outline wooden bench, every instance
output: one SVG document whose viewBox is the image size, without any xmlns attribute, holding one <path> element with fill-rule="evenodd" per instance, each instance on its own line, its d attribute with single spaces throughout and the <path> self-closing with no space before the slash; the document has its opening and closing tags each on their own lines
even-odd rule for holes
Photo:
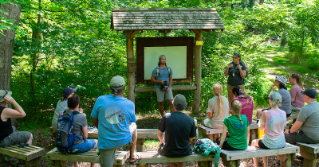
<svg viewBox="0 0 319 167">
<path fill-rule="evenodd" d="M 38 166 L 39 162 L 43 159 L 42 158 L 45 154 L 46 153 L 44 148 L 39 147 L 32 145 L 28 146 L 24 146 L 24 148 L 19 148 L 18 146 L 20 145 L 11 145 L 13 146 L 4 147 L 0 147 L 0 164 L 5 162 L 4 157 L 7 156 L 17 158 L 21 160 L 27 167 Z"/>
<path fill-rule="evenodd" d="M 88 162 L 93 163 L 99 163 L 99 157 L 97 154 L 96 150 L 91 150 L 87 152 L 83 153 L 75 154 L 67 154 L 69 155 L 63 154 L 56 149 L 58 148 L 54 148 L 54 149 L 47 153 L 47 158 L 52 161 L 54 166 L 57 167 L 64 167 L 68 161 Z M 117 151 L 115 155 L 116 156 L 115 159 L 116 159 L 113 165 L 113 167 L 120 167 L 124 166 L 125 162 L 129 157 L 129 152 L 127 151 Z"/>
<path fill-rule="evenodd" d="M 208 135 L 213 134 L 218 134 L 222 133 L 222 129 L 216 129 L 210 128 L 206 126 L 202 125 L 200 125 L 199 124 L 198 129 L 201 133 L 203 137 L 208 137 Z M 258 132 L 258 125 L 255 120 L 253 120 L 250 126 L 250 141 L 251 141 L 257 138 Z"/>
<path fill-rule="evenodd" d="M 157 151 L 149 151 L 145 152 L 137 152 L 141 155 L 141 159 L 137 161 L 136 165 L 138 166 L 136 167 L 146 167 L 148 164 L 153 163 L 159 163 L 178 162 L 188 162 L 197 161 L 199 167 L 210 167 L 215 159 L 215 155 L 214 154 L 212 155 L 205 156 L 197 154 L 193 154 L 188 156 L 182 157 L 168 157 L 162 156 L 157 153 Z"/>
<path fill-rule="evenodd" d="M 319 159 L 319 144 L 309 144 L 301 143 L 297 143 L 297 144 L 300 148 L 300 153 L 303 158 L 304 158 L 303 165 L 305 167 L 315 167 L 316 165 L 316 160 Z"/>
<path fill-rule="evenodd" d="M 224 166 L 231 167 L 238 167 L 240 164 L 240 159 L 269 156 L 281 155 L 286 154 L 287 156 L 286 165 L 287 167 L 291 167 L 291 162 L 295 155 L 295 153 L 298 153 L 300 149 L 299 150 L 299 146 L 291 145 L 293 144 L 286 143 L 286 147 L 279 149 L 265 149 L 255 148 L 254 146 L 250 146 L 245 150 L 240 150 L 232 151 L 224 150 L 222 149 L 221 155 L 223 162 Z M 282 165 L 285 162 L 281 162 Z"/>
<path fill-rule="evenodd" d="M 137 151 L 143 152 L 143 145 L 145 141 L 145 139 L 158 139 L 157 135 L 158 129 L 137 129 L 137 142 L 136 147 Z M 91 139 L 98 139 L 98 132 L 96 131 L 92 132 L 89 132 L 88 134 L 88 138 Z M 55 137 L 55 132 L 56 130 L 54 128 L 50 127 L 50 131 L 53 137 L 54 135 Z"/>
</svg>

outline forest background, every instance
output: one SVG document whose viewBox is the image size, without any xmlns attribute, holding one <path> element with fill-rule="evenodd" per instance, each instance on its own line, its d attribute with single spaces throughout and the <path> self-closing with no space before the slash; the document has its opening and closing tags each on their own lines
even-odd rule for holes
<svg viewBox="0 0 319 167">
<path fill-rule="evenodd" d="M 20 19 L 18 25 L 14 26 L 14 20 L 7 19 L 4 11 L 0 9 L 0 36 L 8 29 L 15 29 L 14 50 L 12 58 L 11 85 L 12 95 L 27 113 L 27 117 L 19 120 L 22 125 L 23 129 L 33 129 L 39 127 L 50 127 L 54 110 L 58 101 L 62 96 L 62 90 L 66 87 L 78 88 L 76 93 L 81 97 L 81 107 L 89 115 L 98 96 L 111 93 L 108 82 L 115 75 L 127 76 L 126 42 L 126 35 L 121 32 L 116 32 L 110 28 L 112 8 L 216 8 L 225 26 L 225 31 L 203 32 L 204 44 L 202 50 L 202 80 L 201 107 L 200 114 L 205 114 L 208 100 L 213 97 L 212 90 L 213 84 L 218 83 L 222 84 L 224 88 L 224 95 L 227 96 L 226 87 L 227 79 L 223 74 L 226 67 L 232 60 L 232 53 L 241 52 L 242 60 L 248 67 L 248 75 L 245 81 L 246 93 L 254 98 L 255 106 L 268 106 L 267 98 L 272 82 L 267 76 L 272 67 L 266 65 L 268 60 L 265 56 L 269 50 L 273 53 L 285 51 L 282 58 L 295 70 L 312 79 L 319 80 L 319 22 L 319 0 L 256 1 L 252 0 L 225 1 L 221 0 L 192 0 L 143 1 L 77 0 L 0 0 L 0 5 L 4 6 L 9 3 L 17 4 L 21 9 Z M 155 92 L 136 93 L 136 114 L 159 115 Z M 176 37 L 195 36 L 187 30 L 174 30 L 166 37 Z M 166 36 L 156 31 L 144 31 L 135 37 L 162 37 Z M 185 95 L 191 108 L 193 97 L 193 91 L 178 91 L 173 94 L 181 93 Z M 305 86 L 318 87 L 318 81 Z M 288 78 L 289 70 L 281 73 Z M 168 66 L 173 67 L 173 63 L 167 62 Z M 124 96 L 128 93 L 126 89 Z"/>
</svg>

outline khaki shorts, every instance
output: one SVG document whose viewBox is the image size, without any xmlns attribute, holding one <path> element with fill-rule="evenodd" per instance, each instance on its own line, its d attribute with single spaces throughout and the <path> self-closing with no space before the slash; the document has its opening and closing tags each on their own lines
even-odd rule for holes
<svg viewBox="0 0 319 167">
<path fill-rule="evenodd" d="M 0 147 L 4 147 L 16 144 L 24 144 L 28 142 L 30 138 L 31 134 L 30 132 L 24 131 L 17 131 L 19 132 L 14 132 L 12 133 L 1 141 L 0 143 Z"/>
<path fill-rule="evenodd" d="M 168 100 L 172 100 L 173 98 L 172 90 L 171 88 L 169 92 L 165 92 L 157 88 L 156 89 L 157 100 L 158 102 L 162 102 L 165 100 L 163 99 Z"/>
<path fill-rule="evenodd" d="M 227 84 L 227 90 L 228 92 L 232 92 L 233 88 L 237 86 L 234 86 Z M 245 85 L 236 85 L 242 89 L 243 92 L 245 89 Z"/>
</svg>

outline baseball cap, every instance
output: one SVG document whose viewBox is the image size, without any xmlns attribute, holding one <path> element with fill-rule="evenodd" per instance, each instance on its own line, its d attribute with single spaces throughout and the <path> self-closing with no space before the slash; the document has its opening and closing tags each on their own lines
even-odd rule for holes
<svg viewBox="0 0 319 167">
<path fill-rule="evenodd" d="M 282 76 L 276 76 L 275 80 L 281 83 L 286 87 L 287 79 L 286 77 Z"/>
<path fill-rule="evenodd" d="M 121 76 L 115 76 L 111 79 L 110 84 L 110 86 L 113 87 L 120 87 L 125 86 L 125 81 L 123 77 Z"/>
<path fill-rule="evenodd" d="M 309 96 L 309 97 L 314 99 L 317 98 L 317 91 L 315 89 L 309 88 L 304 91 L 300 91 L 300 93 L 305 95 Z"/>
<path fill-rule="evenodd" d="M 78 89 L 68 88 L 70 87 L 66 88 L 63 90 L 63 95 L 67 97 L 72 93 L 76 92 L 77 90 Z"/>
<path fill-rule="evenodd" d="M 173 104 L 177 106 L 180 105 L 185 107 L 187 104 L 187 102 L 185 96 L 181 94 L 177 94 L 174 99 Z"/>
<path fill-rule="evenodd" d="M 10 96 L 12 95 L 12 91 L 2 90 L 0 90 L 0 102 L 1 102 L 5 101 L 4 97 L 7 95 L 11 95 Z"/>
</svg>

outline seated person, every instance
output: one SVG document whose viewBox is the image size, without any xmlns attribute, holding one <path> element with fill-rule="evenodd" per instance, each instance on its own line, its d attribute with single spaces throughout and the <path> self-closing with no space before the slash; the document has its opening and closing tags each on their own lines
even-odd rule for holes
<svg viewBox="0 0 319 167">
<path fill-rule="evenodd" d="M 296 144 L 296 142 L 298 142 L 310 144 L 314 144 L 319 143 L 319 132 L 319 104 L 316 100 L 317 98 L 317 94 L 316 90 L 309 88 L 301 92 L 303 94 L 304 100 L 308 105 L 302 107 L 299 113 L 296 121 L 293 125 L 290 130 L 285 130 L 285 136 L 287 143 Z"/>
<path fill-rule="evenodd" d="M 10 91 L 4 90 L 0 90 L 0 118 L 1 116 L 0 123 L 0 147 L 4 147 L 16 144 L 25 143 L 31 145 L 33 137 L 31 133 L 26 131 L 20 131 L 16 132 L 14 127 L 12 126 L 11 122 L 11 118 L 22 118 L 26 116 L 26 114 L 22 108 L 11 96 L 12 92 Z M 8 103 L 12 104 L 12 105 L 14 109 L 8 108 L 6 107 Z"/>
<path fill-rule="evenodd" d="M 57 129 L 57 123 L 60 116 L 62 112 L 68 109 L 67 102 L 68 102 L 68 98 L 72 96 L 76 90 L 76 89 L 69 88 L 65 88 L 63 91 L 63 96 L 58 102 L 53 116 L 52 123 L 52 127 L 55 129 Z M 82 112 L 83 114 L 83 109 Z M 79 112 L 81 112 L 80 110 Z"/>
<path fill-rule="evenodd" d="M 190 138 L 194 138 L 196 135 L 196 130 L 194 121 L 191 117 L 187 115 L 182 112 L 187 106 L 186 98 L 183 95 L 179 94 L 174 97 L 173 104 L 176 110 L 176 111 L 170 113 L 166 113 L 163 117 L 158 128 L 158 133 L 157 135 L 159 139 L 160 143 L 158 151 L 161 155 L 169 157 L 181 157 L 191 155 L 192 151 L 190 142 Z M 182 167 L 184 162 L 169 162 L 168 164 L 173 167 Z M 164 141 L 163 134 L 165 131 L 165 139 Z"/>
<path fill-rule="evenodd" d="M 286 84 L 287 80 L 284 76 L 276 76 L 274 85 L 271 86 L 271 92 L 269 93 L 269 97 L 274 91 L 274 90 L 275 85 L 278 89 L 277 93 L 278 92 L 281 95 L 282 99 L 282 100 L 281 104 L 279 104 L 278 108 L 286 112 L 286 117 L 288 118 L 291 114 L 291 97 L 287 89 L 287 88 Z M 263 110 L 261 109 L 257 110 L 256 117 L 257 115 L 257 119 L 260 119 L 263 111 L 265 110 L 269 110 L 271 107 L 268 108 Z"/>
<path fill-rule="evenodd" d="M 281 148 L 285 147 L 285 138 L 283 133 L 284 131 L 284 127 L 286 124 L 286 112 L 282 110 L 278 107 L 281 102 L 282 102 L 282 98 L 280 94 L 277 92 L 273 92 L 268 99 L 271 106 L 270 110 L 265 110 L 262 114 L 261 118 L 259 122 L 259 128 L 264 131 L 264 138 L 262 139 L 257 139 L 252 141 L 252 146 L 253 146 L 265 149 L 274 149 Z M 264 167 L 267 167 L 267 157 L 262 157 L 264 165 Z M 253 158 L 254 162 L 254 166 L 256 167 L 258 166 L 258 162 L 257 158 Z M 281 160 L 285 159 L 285 156 L 277 156 L 277 158 Z"/>
<path fill-rule="evenodd" d="M 81 153 L 86 152 L 92 149 L 97 149 L 97 140 L 93 139 L 86 139 L 88 138 L 87 119 L 84 115 L 79 113 L 78 110 L 80 99 L 78 95 L 74 94 L 68 100 L 68 109 L 63 112 L 63 116 L 70 116 L 73 112 L 76 113 L 73 118 L 73 133 L 79 138 L 76 138 L 74 144 L 68 150 L 72 153 Z M 78 167 L 78 163 L 74 161 L 74 167 Z M 94 163 L 91 163 L 91 166 L 94 166 Z"/>
<path fill-rule="evenodd" d="M 228 101 L 226 97 L 222 96 L 223 90 L 221 85 L 219 84 L 215 84 L 213 87 L 213 91 L 214 97 L 209 100 L 208 103 L 208 112 L 209 114 L 207 119 L 203 120 L 202 125 L 204 125 L 211 128 L 218 129 L 222 129 L 223 127 L 223 120 L 227 117 L 229 116 L 229 105 Z M 212 141 L 214 140 L 213 135 L 212 133 L 209 137 Z M 217 137 L 220 138 L 220 136 L 218 133 Z"/>
<path fill-rule="evenodd" d="M 289 77 L 289 82 L 292 86 L 293 85 L 290 90 L 291 100 L 291 107 L 293 111 L 298 111 L 299 113 L 300 109 L 304 106 L 304 100 L 303 95 L 299 92 L 303 90 L 303 86 L 299 77 L 298 74 L 291 74 Z"/>
<path fill-rule="evenodd" d="M 240 87 L 234 87 L 232 91 L 235 96 L 236 97 L 232 99 L 234 100 L 235 99 L 240 101 L 241 103 L 241 110 L 240 114 L 244 114 L 248 118 L 249 124 L 250 125 L 252 121 L 252 120 L 254 105 L 252 98 L 244 93 L 241 89 Z"/>
<path fill-rule="evenodd" d="M 246 116 L 242 114 L 240 114 L 241 110 L 241 103 L 239 100 L 233 99 L 231 103 L 231 110 L 232 116 L 225 118 L 223 122 L 224 122 L 223 131 L 220 144 L 220 148 L 227 150 L 243 150 L 247 148 L 249 141 L 249 130 L 250 132 L 248 120 Z M 225 140 L 227 132 L 228 130 L 229 134 L 229 137 Z"/>
</svg>

